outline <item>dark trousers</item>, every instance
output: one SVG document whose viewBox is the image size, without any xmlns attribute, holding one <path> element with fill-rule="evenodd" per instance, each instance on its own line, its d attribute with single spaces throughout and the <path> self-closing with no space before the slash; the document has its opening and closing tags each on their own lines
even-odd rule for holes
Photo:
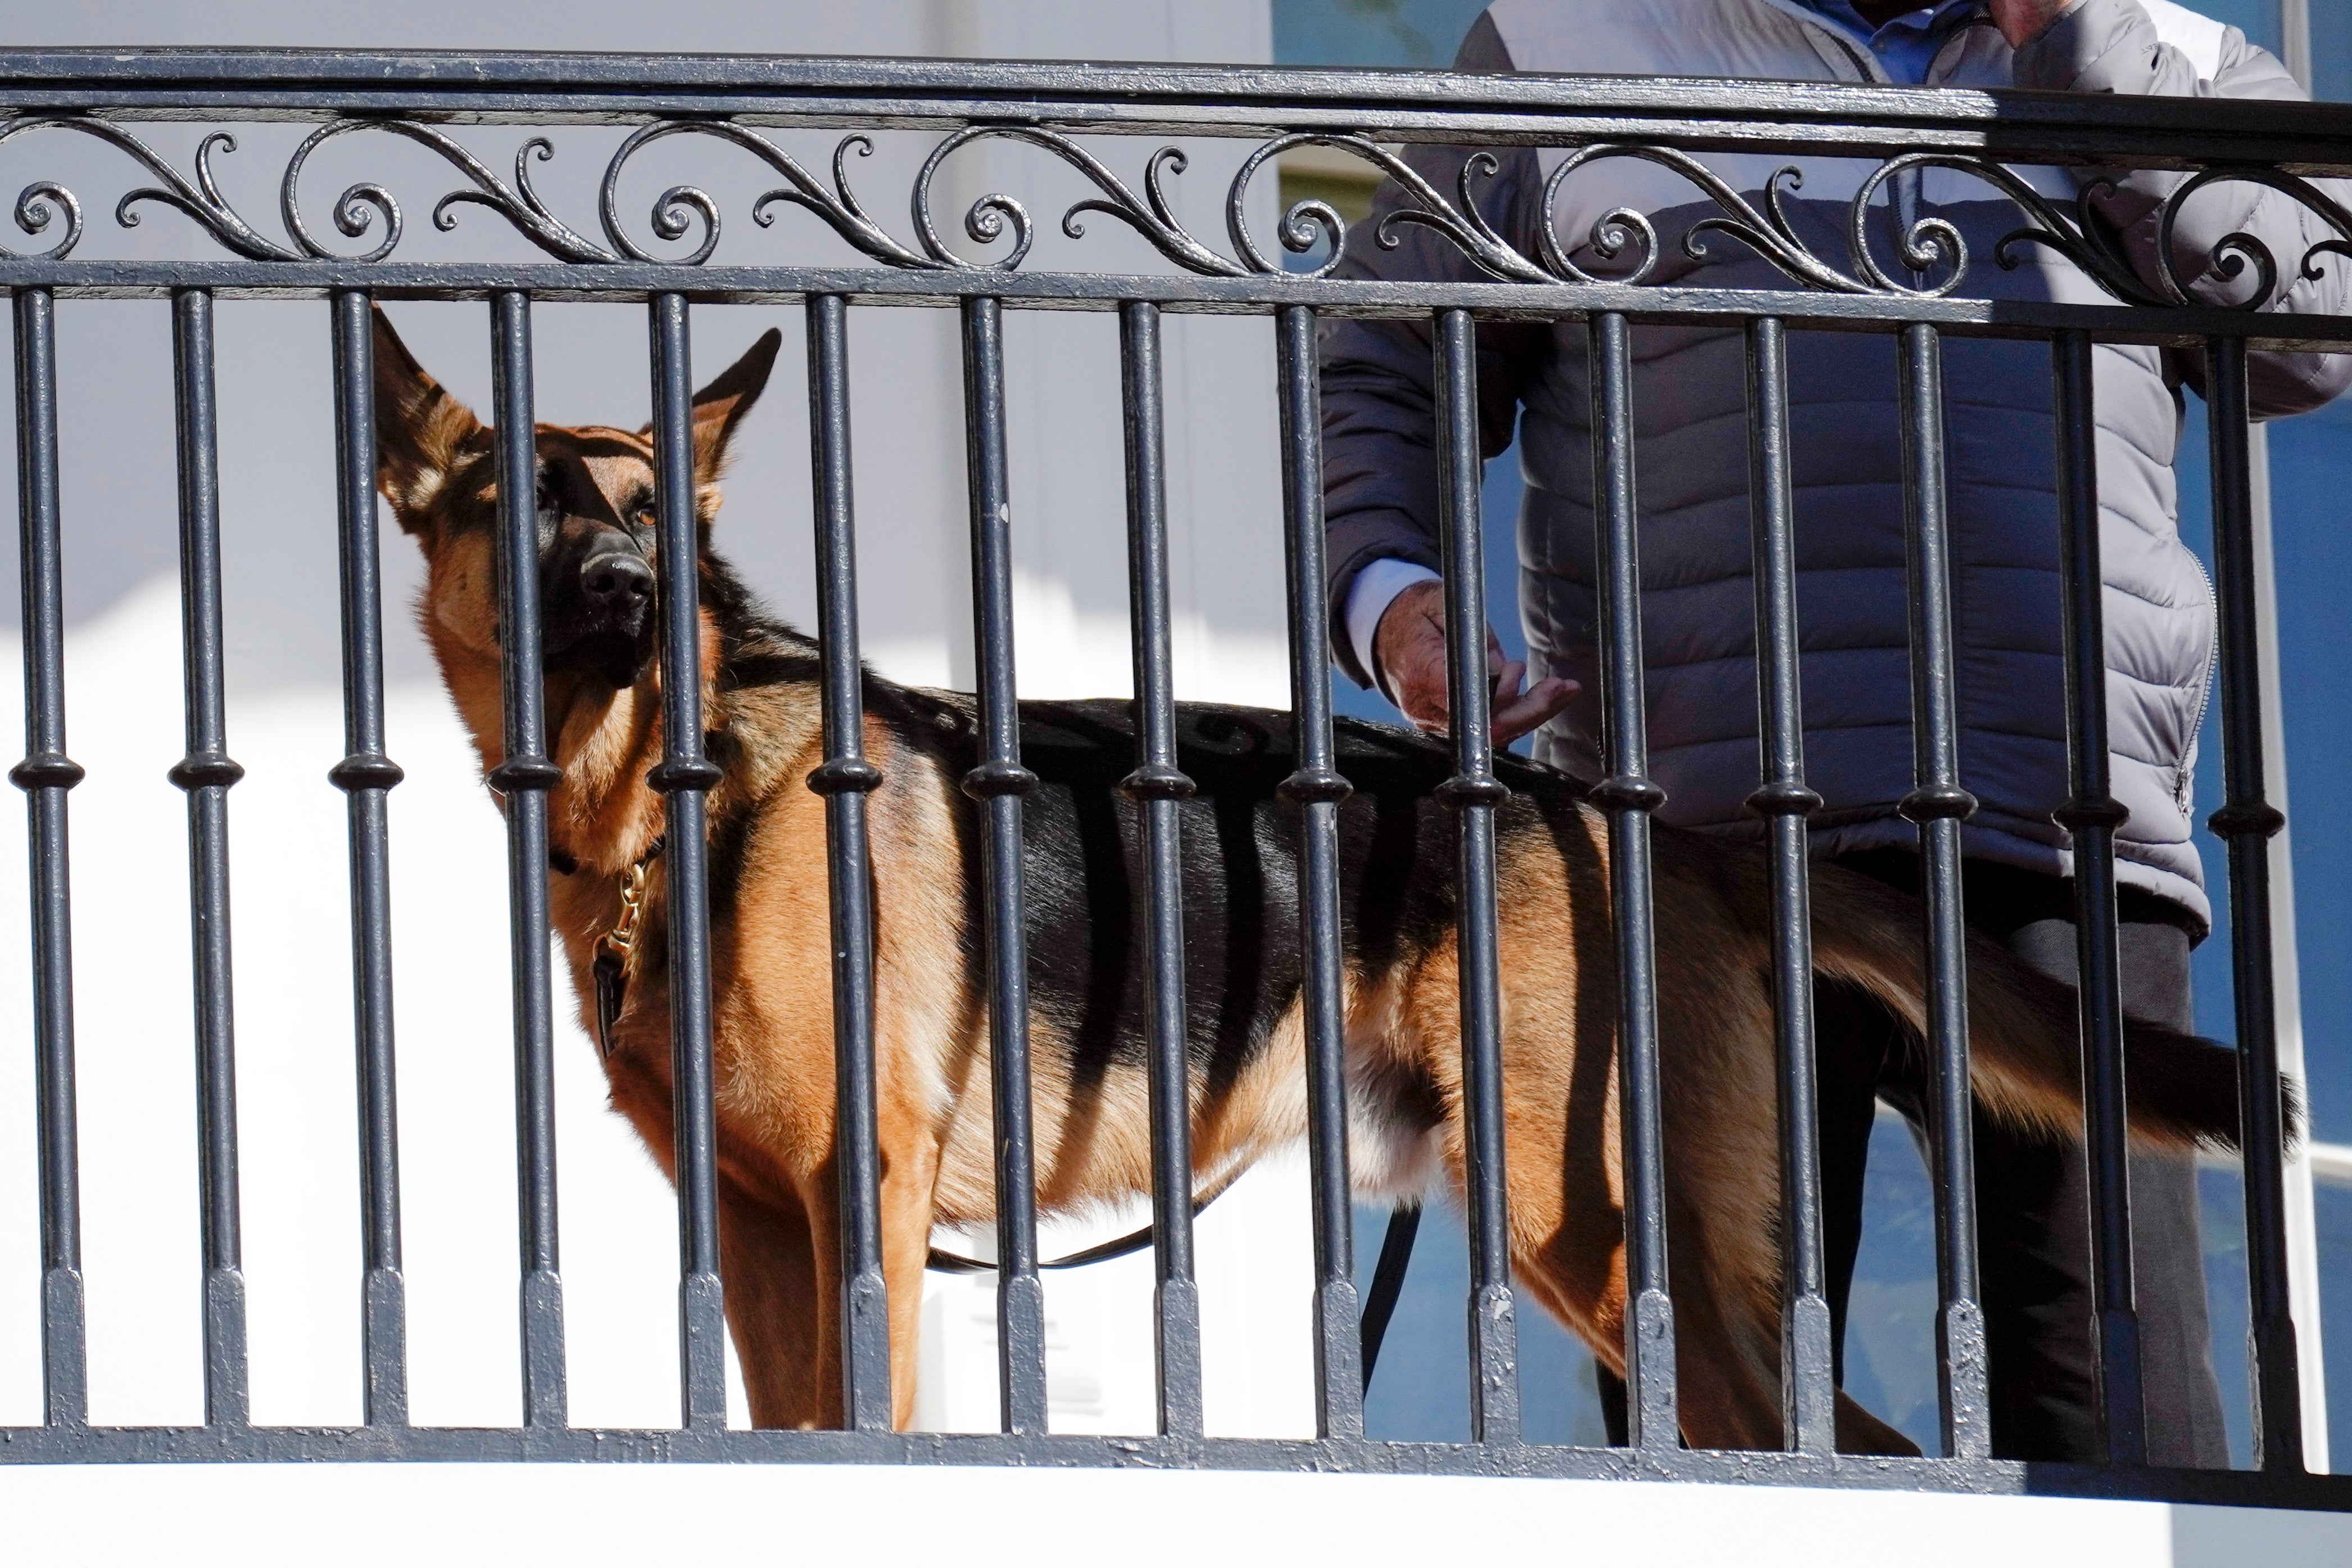
<svg viewBox="0 0 2352 1568">
<path fill-rule="evenodd" d="M 2087 1169 L 2080 1145 L 2053 1145 L 2014 1135 L 1978 1113 L 1973 1127 L 1979 1237 L 1994 1454 L 2003 1458 L 2098 1461 Z M 2137 1154 L 2130 1166 L 2134 1256 L 2149 1458 L 2155 1464 L 2226 1468 L 2229 1459 L 2219 1390 L 2212 1372 L 2195 1168 L 2188 1158 Z M 1841 1384 L 1847 1302 L 1860 1238 L 1864 1174 L 1878 1101 L 1902 1111 L 1924 1146 L 1926 1119 L 1917 1084 L 1897 1069 L 1904 1043 L 1894 1021 L 1879 1005 L 1843 987 L 1822 985 L 1816 988 L 1824 1237 Z M 2077 972 L 2073 886 L 2067 879 L 1969 861 L 1963 876 L 1968 922 L 2030 965 L 2072 984 Z M 2189 977 L 2189 916 L 2169 902 L 2126 889 L 2119 893 L 2123 1005 L 2127 1013 L 2185 1029 L 2192 1026 Z M 1917 856 L 1893 849 L 1843 858 L 1841 864 L 1917 895 Z M 1625 1442 L 1623 1383 L 1600 1368 L 1602 1406 L 1612 1443 Z"/>
</svg>

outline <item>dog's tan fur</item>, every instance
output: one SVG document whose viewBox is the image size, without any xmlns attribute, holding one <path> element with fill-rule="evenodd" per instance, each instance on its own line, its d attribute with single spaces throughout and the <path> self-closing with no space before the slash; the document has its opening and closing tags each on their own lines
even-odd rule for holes
<svg viewBox="0 0 2352 1568">
<path fill-rule="evenodd" d="M 727 441 L 767 377 L 773 333 L 696 400 L 695 463 L 704 548 L 704 712 L 725 777 L 709 798 L 713 832 L 740 836 L 732 897 L 713 911 L 714 1025 L 724 1291 L 756 1422 L 765 1426 L 838 1424 L 834 1047 L 824 804 L 802 784 L 822 759 L 818 688 L 805 673 L 754 679 L 740 671 L 808 658 L 804 642 L 709 601 L 740 593 L 707 545 Z M 1661 830 L 1654 871 L 1668 1185 L 1684 1435 L 1696 1447 L 1770 1448 L 1780 1446 L 1776 1080 L 1763 868 L 1753 853 Z M 866 750 L 885 781 L 871 796 L 882 1205 L 897 1420 L 912 1413 L 920 1278 L 932 1226 L 992 1217 L 989 1054 L 967 812 L 956 775 L 970 761 L 970 705 L 869 679 Z M 1505 1109 L 1514 1279 L 1620 1370 L 1624 1312 L 1615 982 L 1604 824 L 1563 776 L 1502 760 L 1515 795 L 1497 811 Z M 1381 832 L 1400 835 L 1420 925 L 1381 949 L 1365 932 L 1388 889 L 1371 870 L 1351 888 L 1345 1001 L 1359 1184 L 1373 1191 L 1414 1191 L 1436 1165 L 1459 1191 L 1463 1162 L 1459 1015 L 1450 912 L 1451 834 L 1408 798 L 1379 803 Z M 420 370 L 379 317 L 377 360 L 383 492 L 429 562 L 419 617 L 487 772 L 503 756 L 488 433 Z M 593 1016 L 592 952 L 619 915 L 619 881 L 663 830 L 663 804 L 644 780 L 661 756 L 659 675 L 649 665 L 629 684 L 551 668 L 546 700 L 563 780 L 551 795 L 552 889 L 551 907 L 584 1017 Z M 1041 1001 L 1031 1018 L 1037 1183 L 1043 1206 L 1059 1211 L 1148 1190 L 1150 1149 L 1145 1084 L 1134 1060 L 1087 1054 L 1081 1014 Z M 1979 939 L 1969 947 L 1977 1095 L 1998 1116 L 2061 1138 L 2080 1125 L 2067 992 Z M 1234 1169 L 1304 1135 L 1303 1048 L 1295 989 L 1276 998 L 1228 1071 L 1193 1073 L 1193 1150 L 1203 1176 Z M 1916 905 L 1874 884 L 1822 868 L 1812 887 L 1820 973 L 1864 990 L 1916 1030 L 1923 1009 Z M 656 861 L 640 964 L 607 1066 L 614 1102 L 667 1169 L 673 1153 L 662 873 Z M 2228 1058 L 2162 1031 L 2135 1026 L 2136 1131 L 2162 1144 L 2226 1139 L 2235 1121 Z M 642 512 L 653 484 L 653 443 L 645 431 L 541 426 L 539 454 L 601 516 Z M 1901 1436 L 1840 1395 L 1839 1446 L 1852 1451 L 1910 1452 Z M 1443 756 L 1415 738 L 1350 729 L 1380 758 L 1439 777 Z M 1186 882 L 1194 938 L 1227 915 L 1223 889 Z M 1202 709 L 1213 719 L 1275 732 L 1279 716 Z M 1036 718 L 1096 722 L 1101 710 L 1039 710 Z"/>
</svg>

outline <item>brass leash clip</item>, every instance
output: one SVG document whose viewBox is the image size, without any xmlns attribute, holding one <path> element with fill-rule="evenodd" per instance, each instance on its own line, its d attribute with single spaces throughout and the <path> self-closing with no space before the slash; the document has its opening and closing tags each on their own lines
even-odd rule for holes
<svg viewBox="0 0 2352 1568">
<path fill-rule="evenodd" d="M 599 948 L 615 957 L 632 974 L 638 927 L 642 921 L 648 876 L 648 861 L 639 860 L 624 874 L 620 889 L 621 913 L 614 927 L 600 940 Z"/>
<path fill-rule="evenodd" d="M 634 975 L 639 928 L 643 921 L 650 868 L 664 847 L 664 839 L 657 837 L 647 850 L 623 876 L 620 891 L 622 912 L 611 930 L 597 941 L 592 968 L 594 982 L 597 1040 L 601 1054 L 608 1059 L 614 1048 L 614 1033 L 625 1008 L 627 988 Z"/>
</svg>

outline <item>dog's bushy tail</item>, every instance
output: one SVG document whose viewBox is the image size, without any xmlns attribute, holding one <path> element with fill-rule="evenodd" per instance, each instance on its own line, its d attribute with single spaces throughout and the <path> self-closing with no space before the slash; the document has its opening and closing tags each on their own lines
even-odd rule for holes
<svg viewBox="0 0 2352 1568">
<path fill-rule="evenodd" d="M 1972 1089 L 1983 1108 L 2020 1131 L 2074 1141 L 2083 1137 L 2083 1098 L 2075 990 L 2021 962 L 1993 942 L 1971 931 L 1966 951 Z M 1916 1041 L 1924 1038 L 1927 1004 L 1924 942 L 1918 901 L 1884 885 L 1833 867 L 1817 867 L 1811 886 L 1816 972 L 1861 989 L 1886 1007 Z M 2126 1097 L 2132 1134 L 2141 1144 L 2176 1150 L 2236 1147 L 2240 1125 L 2237 1057 L 2230 1048 L 2145 1019 L 2126 1018 Z M 2301 1113 L 2297 1087 L 2287 1082 L 2284 1110 L 2290 1139 L 2300 1135 Z M 1918 1048 L 1912 1058 L 1924 1080 L 1928 1056 Z"/>
</svg>

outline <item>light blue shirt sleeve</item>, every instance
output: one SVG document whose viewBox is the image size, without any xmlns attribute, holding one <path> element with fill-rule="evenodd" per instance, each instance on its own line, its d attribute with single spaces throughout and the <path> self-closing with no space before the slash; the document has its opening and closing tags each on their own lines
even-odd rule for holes
<svg viewBox="0 0 2352 1568">
<path fill-rule="evenodd" d="M 1395 558 L 1379 558 L 1360 570 L 1350 588 L 1343 613 L 1345 628 L 1361 668 L 1372 674 L 1383 695 L 1394 699 L 1374 654 L 1377 628 L 1389 605 L 1400 594 L 1419 582 L 1438 580 L 1440 574 L 1424 566 Z"/>
</svg>

